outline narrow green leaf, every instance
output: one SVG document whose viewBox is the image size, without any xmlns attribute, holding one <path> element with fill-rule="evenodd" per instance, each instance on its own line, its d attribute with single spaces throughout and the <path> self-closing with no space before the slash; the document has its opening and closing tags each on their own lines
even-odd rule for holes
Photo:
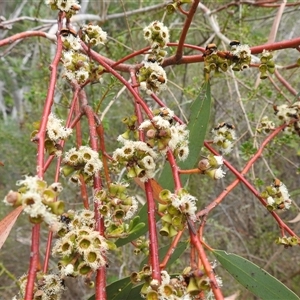
<svg viewBox="0 0 300 300">
<path fill-rule="evenodd" d="M 241 284 L 259 298 L 263 300 L 281 300 L 285 299 L 292 300 L 300 299 L 297 295 L 278 280 L 270 274 L 258 266 L 246 259 L 234 254 L 229 254 L 222 250 L 214 250 L 213 253 L 217 259 L 226 270 Z"/>
<path fill-rule="evenodd" d="M 186 249 L 188 245 L 188 243 L 182 242 L 180 242 L 174 250 L 167 264 L 167 268 L 169 266 L 177 260 L 182 254 Z M 159 249 L 159 260 L 162 261 L 166 254 L 170 246 L 170 244 Z M 147 264 L 149 257 L 147 257 L 141 262 L 140 267 L 141 270 L 145 264 Z"/>
<path fill-rule="evenodd" d="M 189 150 L 190 152 L 188 157 L 185 161 L 178 164 L 181 169 L 189 169 L 194 168 L 199 159 L 200 150 L 203 145 L 209 121 L 211 104 L 211 98 L 210 83 L 206 82 L 203 87 L 204 94 L 200 93 L 196 100 L 192 104 L 190 108 L 191 113 L 190 114 L 188 126 L 187 126 L 190 132 L 189 135 Z M 174 185 L 170 166 L 166 163 L 162 173 L 159 179 L 159 182 L 163 188 L 173 190 Z M 184 185 L 188 179 L 188 175 L 181 176 L 182 180 L 182 184 Z"/>
<path fill-rule="evenodd" d="M 131 231 L 140 221 L 140 216 L 136 215 L 138 216 L 135 216 L 131 221 L 130 219 L 129 227 L 129 231 Z"/>
</svg>

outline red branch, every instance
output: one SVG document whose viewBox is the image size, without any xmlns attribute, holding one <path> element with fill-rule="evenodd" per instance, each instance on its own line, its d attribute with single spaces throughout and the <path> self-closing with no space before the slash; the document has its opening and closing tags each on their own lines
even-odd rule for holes
<svg viewBox="0 0 300 300">
<path fill-rule="evenodd" d="M 261 197 L 259 192 L 243 177 L 248 172 L 250 168 L 261 155 L 264 149 L 276 135 L 278 135 L 285 126 L 286 128 L 286 123 L 273 131 L 264 141 L 260 147 L 257 152 L 249 161 L 242 171 L 242 172 L 237 171 L 230 163 L 225 160 L 224 159 L 224 163 L 237 178 L 238 179 L 229 186 L 211 203 L 203 210 L 197 213 L 198 218 L 199 217 L 206 214 L 220 203 L 228 193 L 230 191 L 241 181 L 266 208 L 267 204 L 266 201 Z M 272 211 L 271 213 L 273 217 L 277 222 L 280 228 L 282 228 L 286 231 L 292 236 L 297 236 L 281 219 L 276 213 Z M 206 142 L 204 142 L 205 147 L 212 153 L 216 155 L 220 154 L 215 150 Z"/>
<path fill-rule="evenodd" d="M 158 280 L 159 284 L 161 283 L 161 277 L 159 260 L 158 251 L 158 242 L 156 225 L 155 212 L 156 211 L 155 206 L 155 200 L 154 202 L 152 187 L 150 181 L 146 181 L 148 182 L 145 182 L 145 191 L 147 200 L 148 214 L 149 237 L 150 243 L 149 247 L 150 252 L 150 256 L 152 271 L 152 279 L 157 280 Z"/>
<path fill-rule="evenodd" d="M 190 234 L 191 242 L 194 246 L 196 248 L 197 252 L 205 270 L 206 275 L 209 277 L 210 281 L 211 288 L 213 292 L 216 299 L 216 300 L 220 300 L 224 299 L 222 292 L 219 287 L 216 281 L 215 275 L 208 258 L 200 241 L 197 235 L 195 235 L 190 229 Z"/>
<path fill-rule="evenodd" d="M 41 37 L 50 38 L 50 37 L 47 33 L 40 31 L 25 31 L 27 32 L 22 32 L 9 37 L 0 41 L 0 47 L 11 44 L 16 41 L 22 39 L 24 39 L 30 37 Z"/>
<path fill-rule="evenodd" d="M 176 52 L 175 57 L 176 62 L 177 62 L 182 58 L 184 41 L 185 41 L 187 33 L 189 29 L 194 15 L 197 9 L 200 0 L 194 0 L 194 1 L 190 9 L 183 27 L 181 33 L 181 34 Z"/>
<path fill-rule="evenodd" d="M 34 283 L 36 275 L 37 269 L 38 271 L 39 257 L 39 240 L 40 228 L 40 224 L 35 224 L 32 230 L 31 248 L 30 261 L 29 271 L 28 273 L 27 282 L 25 296 L 25 300 L 32 300 L 33 296 L 34 287 Z"/>
</svg>

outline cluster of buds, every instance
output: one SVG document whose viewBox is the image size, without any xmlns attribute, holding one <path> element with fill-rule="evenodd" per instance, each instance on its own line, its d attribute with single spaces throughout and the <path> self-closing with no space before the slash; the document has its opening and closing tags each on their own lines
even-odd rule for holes
<svg viewBox="0 0 300 300">
<path fill-rule="evenodd" d="M 292 236 L 288 237 L 284 236 L 285 237 L 278 237 L 275 241 L 276 244 L 284 245 L 285 248 L 291 247 L 300 244 L 300 243 L 299 239 L 295 236 Z"/>
<path fill-rule="evenodd" d="M 258 134 L 259 133 L 263 133 L 262 132 L 266 134 L 270 133 L 271 131 L 275 129 L 275 124 L 274 122 L 269 120 L 268 116 L 264 116 L 261 120 L 261 121 L 257 129 Z"/>
<path fill-rule="evenodd" d="M 71 40 L 72 44 L 70 46 L 71 49 L 68 51 L 64 51 L 63 54 L 62 61 L 65 68 L 65 72 L 63 76 L 67 78 L 71 82 L 75 80 L 78 84 L 85 84 L 89 80 L 92 82 L 96 82 L 101 81 L 101 76 L 104 70 L 102 66 L 96 64 L 90 60 L 88 56 L 73 49 L 77 44 L 73 42 L 77 40 L 69 37 L 73 35 L 69 35 L 64 38 L 64 45 L 68 45 Z"/>
<path fill-rule="evenodd" d="M 264 79 L 268 78 L 268 76 L 267 72 L 271 73 L 269 74 L 274 74 L 275 70 L 275 64 L 273 60 L 273 55 L 268 51 L 264 50 L 260 59 L 261 64 L 260 64 L 259 68 L 260 74 L 260 79 Z"/>
<path fill-rule="evenodd" d="M 139 127 L 139 129 L 145 131 L 147 144 L 152 147 L 156 147 L 161 153 L 165 153 L 169 149 L 173 151 L 174 155 L 178 157 L 181 160 L 185 160 L 189 154 L 189 150 L 188 146 L 189 142 L 188 138 L 189 136 L 189 132 L 186 128 L 185 124 L 180 125 L 179 123 L 173 124 L 173 120 L 174 112 L 166 107 L 164 107 L 153 111 L 155 116 L 151 120 L 145 120 Z"/>
<path fill-rule="evenodd" d="M 62 214 L 64 210 L 64 202 L 60 201 L 56 201 L 58 194 L 62 191 L 62 187 L 60 183 L 54 183 L 47 187 L 47 183 L 36 176 L 25 176 L 25 180 L 19 180 L 15 185 L 21 186 L 17 192 L 11 191 L 5 196 L 4 202 L 8 205 L 16 207 L 23 206 L 23 211 L 29 215 L 30 222 L 35 224 L 40 223 L 44 221 L 47 224 L 52 226 L 57 221 L 57 216 Z"/>
<path fill-rule="evenodd" d="M 182 275 L 175 278 L 171 278 L 167 271 L 163 270 L 161 273 L 161 282 L 159 285 L 158 281 L 153 279 L 145 283 L 142 288 L 141 294 L 145 296 L 146 299 L 162 299 L 179 300 L 181 299 L 190 300 L 192 299 L 192 295 L 188 293 L 187 289 L 187 285 Z"/>
<path fill-rule="evenodd" d="M 224 72 L 226 72 L 231 64 L 231 61 L 227 58 L 223 56 L 218 55 L 217 51 L 217 47 L 216 45 L 212 43 L 213 44 L 208 44 L 203 55 L 204 59 L 204 71 L 205 73 L 209 73 L 213 71 L 217 74 L 220 73 L 220 69 Z"/>
<path fill-rule="evenodd" d="M 251 62 L 251 51 L 249 46 L 245 44 L 241 44 L 237 41 L 234 41 L 230 43 L 231 49 L 231 54 L 233 57 L 232 62 L 233 60 L 233 64 L 232 69 L 235 71 L 240 71 L 245 69 L 248 68 Z"/>
<path fill-rule="evenodd" d="M 56 242 L 52 250 L 54 256 L 55 255 L 61 257 L 59 265 L 62 276 L 87 276 L 92 272 L 96 271 L 100 267 L 106 264 L 105 256 L 108 249 L 112 247 L 103 236 L 101 236 L 99 232 L 93 229 L 95 225 L 94 212 L 87 210 L 82 210 L 76 213 L 71 211 L 66 214 L 61 216 L 59 227 L 55 230 L 60 238 Z"/>
<path fill-rule="evenodd" d="M 70 18 L 80 10 L 81 6 L 79 5 L 77 0 L 45 0 L 46 5 L 50 6 L 52 10 L 58 10 L 62 11 L 66 13 L 67 18 Z"/>
<path fill-rule="evenodd" d="M 127 176 L 131 178 L 137 177 L 143 182 L 148 181 L 148 179 L 153 178 L 155 174 L 156 163 L 155 162 L 157 155 L 147 144 L 141 141 L 125 141 L 124 146 L 115 150 L 113 154 L 113 159 L 116 164 L 126 166 L 127 170 Z"/>
<path fill-rule="evenodd" d="M 166 10 L 168 14 L 172 14 L 176 11 L 177 11 L 179 7 L 183 4 L 190 3 L 193 1 L 191 0 L 173 0 L 172 3 L 168 3 L 166 6 Z"/>
<path fill-rule="evenodd" d="M 186 283 L 181 275 L 177 278 L 173 278 L 171 279 L 169 274 L 165 270 L 161 271 L 161 278 L 162 280 L 160 284 L 156 279 L 152 279 L 151 272 L 151 268 L 147 265 L 139 272 L 133 272 L 130 277 L 133 284 L 137 284 L 144 280 L 144 283 L 140 292 L 143 298 L 150 299 L 162 299 L 179 300 L 184 298 L 186 300 L 191 300 L 192 298 L 187 294 L 186 287 Z"/>
<path fill-rule="evenodd" d="M 234 125 L 227 123 L 220 123 L 212 130 L 213 136 L 213 143 L 217 145 L 222 153 L 223 154 L 227 154 L 231 152 L 233 147 L 232 141 L 233 142 L 236 138 L 235 129 Z"/>
<path fill-rule="evenodd" d="M 186 292 L 193 297 L 198 295 L 201 293 L 205 293 L 206 295 L 205 299 L 213 299 L 211 293 L 212 295 L 210 280 L 206 275 L 204 271 L 205 270 L 200 269 L 194 270 L 190 267 L 186 267 L 183 272 L 182 276 L 187 285 Z M 219 288 L 223 285 L 221 277 L 217 275 L 215 275 L 216 281 Z"/>
<path fill-rule="evenodd" d="M 138 206 L 138 203 L 134 196 L 128 196 L 127 190 L 128 184 L 116 183 L 110 183 L 107 193 L 104 189 L 95 192 L 94 196 L 94 200 L 99 204 L 99 210 L 100 214 L 109 219 L 113 223 L 119 224 L 121 220 L 126 220 L 131 219 L 137 210 Z"/>
<path fill-rule="evenodd" d="M 55 274 L 44 274 L 38 271 L 36 278 L 36 282 L 34 283 L 33 296 L 32 300 L 58 300 L 62 299 L 62 294 L 65 289 L 63 279 L 59 275 Z M 11 300 L 20 300 L 25 298 L 26 288 L 28 278 L 27 274 L 21 276 L 18 280 L 19 290 L 18 296 L 14 296 Z"/>
<path fill-rule="evenodd" d="M 67 128 L 62 125 L 63 120 L 56 117 L 55 113 L 51 113 L 48 118 L 48 120 L 46 130 L 45 144 L 45 149 L 49 155 L 52 155 L 61 156 L 62 152 L 61 146 L 59 143 L 60 140 L 64 140 L 69 137 L 72 133 L 72 129 L 71 128 Z M 35 142 L 37 140 L 36 137 L 39 131 L 40 124 L 41 123 L 37 122 L 34 125 L 35 129 L 31 134 L 31 141 Z"/>
<path fill-rule="evenodd" d="M 137 117 L 136 115 L 131 115 L 133 116 L 123 118 L 122 121 L 126 126 L 127 128 L 125 132 L 118 137 L 118 141 L 124 142 L 125 140 L 129 140 L 133 137 L 136 141 L 138 138 L 138 133 L 136 125 Z"/>
<path fill-rule="evenodd" d="M 161 91 L 166 89 L 167 78 L 165 70 L 156 62 L 145 62 L 143 67 L 140 68 L 138 72 L 138 77 L 137 77 L 140 84 L 140 88 L 146 91 L 148 95 L 149 94 L 154 93 L 159 94 Z"/>
<path fill-rule="evenodd" d="M 142 253 L 147 256 L 149 255 L 149 240 L 144 237 L 146 236 L 142 236 L 135 241 L 134 246 L 135 246 L 134 253 L 137 255 L 141 253 Z"/>
<path fill-rule="evenodd" d="M 290 121 L 294 121 L 283 130 L 287 133 L 295 133 L 299 135 L 300 135 L 300 101 L 298 101 L 291 105 L 283 104 L 278 106 L 274 106 L 275 115 L 281 120 L 288 124 Z"/>
<path fill-rule="evenodd" d="M 103 165 L 100 159 L 98 153 L 87 146 L 81 146 L 78 150 L 75 148 L 70 149 L 65 155 L 63 162 L 65 164 L 61 169 L 61 173 L 66 177 L 71 176 L 70 181 L 79 185 L 82 179 L 86 184 L 92 184 L 93 176 L 99 172 Z"/>
<path fill-rule="evenodd" d="M 142 298 L 151 299 L 157 299 L 180 300 L 182 299 L 187 300 L 197 299 L 194 297 L 197 296 L 201 293 L 205 294 L 205 299 L 213 299 L 213 295 L 211 289 L 210 279 L 206 276 L 203 270 L 194 270 L 190 267 L 185 268 L 182 274 L 172 279 L 166 270 L 161 271 L 161 283 L 151 277 L 151 270 L 149 266 L 145 266 L 140 272 L 133 272 L 130 276 L 132 283 L 136 284 L 144 281 L 141 291 Z M 215 276 L 218 287 L 222 287 L 222 279 L 217 275 Z"/>
<path fill-rule="evenodd" d="M 161 219 L 162 221 L 162 227 L 159 232 L 163 236 L 173 237 L 179 232 L 177 231 L 183 230 L 187 219 L 188 218 L 195 222 L 196 218 L 195 213 L 197 209 L 196 204 L 197 199 L 191 195 L 184 189 L 179 190 L 177 194 L 173 194 L 168 190 L 165 189 L 160 192 L 159 197 L 161 201 L 158 206 L 158 211 L 163 214 L 164 214 Z"/>
<path fill-rule="evenodd" d="M 222 170 L 223 160 L 222 156 L 215 156 L 211 154 L 206 158 L 202 159 L 201 159 L 198 164 L 198 170 L 199 168 L 201 174 L 206 174 L 213 179 L 220 179 L 224 177 L 225 176 L 225 172 Z"/>
<path fill-rule="evenodd" d="M 266 187 L 266 189 L 261 193 L 261 197 L 265 199 L 267 203 L 267 208 L 269 211 L 273 211 L 278 209 L 281 210 L 287 210 L 290 208 L 292 201 L 290 197 L 289 193 L 286 187 L 279 179 L 275 179 L 272 185 Z"/>
<path fill-rule="evenodd" d="M 100 44 L 104 44 L 106 42 L 107 38 L 107 33 L 102 30 L 102 28 L 97 25 L 87 24 L 89 25 L 85 25 L 81 28 L 82 36 L 82 40 L 91 46 L 95 46 Z"/>
</svg>

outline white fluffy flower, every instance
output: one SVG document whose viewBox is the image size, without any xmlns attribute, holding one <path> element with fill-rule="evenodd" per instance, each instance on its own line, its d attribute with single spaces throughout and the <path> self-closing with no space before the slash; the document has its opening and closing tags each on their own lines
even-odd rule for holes
<svg viewBox="0 0 300 300">
<path fill-rule="evenodd" d="M 51 113 L 48 118 L 47 127 L 47 133 L 48 137 L 53 141 L 56 142 L 61 139 L 65 139 L 72 133 L 72 129 L 70 128 L 63 127 L 62 124 L 63 120 L 57 118 L 55 114 Z"/>
<path fill-rule="evenodd" d="M 221 179 L 221 178 L 225 177 L 226 172 L 222 170 L 221 166 L 220 168 L 216 169 L 215 175 L 215 179 Z"/>
</svg>

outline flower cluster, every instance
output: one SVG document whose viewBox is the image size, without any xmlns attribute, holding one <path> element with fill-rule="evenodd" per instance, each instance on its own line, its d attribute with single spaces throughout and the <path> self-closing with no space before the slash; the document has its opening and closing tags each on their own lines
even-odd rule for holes
<svg viewBox="0 0 300 300">
<path fill-rule="evenodd" d="M 264 50 L 260 59 L 261 63 L 259 67 L 260 74 L 260 78 L 263 79 L 269 78 L 267 72 L 271 73 L 269 74 L 274 74 L 275 70 L 275 64 L 273 60 L 273 55 L 268 51 Z"/>
<path fill-rule="evenodd" d="M 153 92 L 157 94 L 159 94 L 161 91 L 166 89 L 167 78 L 166 73 L 162 67 L 156 62 L 145 62 L 143 67 L 140 68 L 138 74 L 138 80 L 140 84 L 140 88 L 150 94 Z"/>
<path fill-rule="evenodd" d="M 188 292 L 185 280 L 184 280 L 183 276 L 179 276 L 175 278 L 171 278 L 167 271 L 163 270 L 161 273 L 161 278 L 162 280 L 160 285 L 156 280 L 152 280 L 148 283 L 146 282 L 143 287 L 147 299 L 178 300 L 182 299 L 187 300 L 191 300 L 192 296 Z M 145 287 L 148 285 L 147 289 Z M 143 289 L 142 292 L 143 295 Z"/>
<path fill-rule="evenodd" d="M 136 284 L 144 281 L 141 291 L 142 297 L 147 299 L 176 300 L 191 300 L 202 292 L 206 296 L 205 299 L 214 299 L 211 289 L 210 279 L 206 276 L 203 270 L 194 270 L 190 267 L 185 268 L 181 275 L 171 278 L 166 270 L 161 271 L 161 283 L 151 277 L 151 268 L 145 265 L 141 272 L 133 272 L 130 276 L 132 283 Z M 222 279 L 217 275 L 215 275 L 216 280 L 218 287 L 222 287 Z"/>
<path fill-rule="evenodd" d="M 62 299 L 62 294 L 65 288 L 61 277 L 55 274 L 43 274 L 39 271 L 37 274 L 37 280 L 34 284 L 33 296 L 32 300 L 58 300 Z M 28 275 L 26 274 L 20 277 L 18 281 L 19 289 L 18 296 L 14 296 L 12 300 L 20 300 L 25 298 L 25 295 Z"/>
<path fill-rule="evenodd" d="M 218 55 L 217 48 L 216 44 L 211 43 L 213 44 L 208 44 L 203 55 L 204 59 L 204 71 L 205 73 L 209 73 L 214 70 L 215 74 L 219 74 L 221 69 L 224 73 L 225 72 L 229 69 L 227 68 L 233 63 L 229 59 L 223 56 Z"/>
<path fill-rule="evenodd" d="M 46 5 L 48 5 L 54 10 L 58 10 L 63 11 L 67 13 L 67 17 L 69 18 L 80 10 L 81 6 L 79 5 L 77 0 L 45 0 Z"/>
<path fill-rule="evenodd" d="M 207 158 L 201 159 L 198 164 L 198 168 L 201 172 L 201 174 L 206 174 L 212 178 L 213 179 L 220 179 L 224 177 L 225 176 L 225 172 L 222 170 L 223 160 L 222 156 L 215 156 L 210 154 Z"/>
<path fill-rule="evenodd" d="M 151 24 L 144 28 L 144 38 L 150 43 L 152 52 L 153 53 L 161 57 L 163 53 L 160 53 L 162 49 L 164 49 L 169 41 L 169 29 L 162 23 L 158 21 L 155 21 L 151 23 Z"/>
<path fill-rule="evenodd" d="M 46 131 L 45 144 L 44 142 L 45 148 L 45 149 L 49 155 L 52 155 L 61 156 L 62 152 L 62 148 L 60 144 L 59 143 L 60 140 L 64 140 L 69 137 L 72 133 L 72 129 L 71 128 L 67 128 L 62 125 L 63 121 L 62 119 L 57 118 L 57 117 L 54 113 L 50 113 L 47 124 Z M 35 130 L 31 133 L 31 141 L 35 142 L 36 140 L 37 142 L 37 135 L 39 131 L 40 126 L 40 122 L 35 122 L 34 125 Z"/>
<path fill-rule="evenodd" d="M 285 237 L 278 237 L 275 241 L 276 244 L 279 244 L 284 245 L 285 249 L 286 248 L 294 246 L 299 245 L 300 243 L 299 239 L 295 236 L 292 236 L 288 237 L 284 236 Z"/>
<path fill-rule="evenodd" d="M 156 165 L 155 160 L 157 155 L 146 143 L 139 141 L 125 141 L 124 146 L 115 150 L 113 154 L 113 158 L 116 163 L 120 165 L 126 166 L 127 170 L 127 176 L 131 178 L 138 177 L 143 183 L 149 179 L 154 177 Z"/>
<path fill-rule="evenodd" d="M 195 213 L 197 209 L 196 204 L 197 199 L 193 196 L 183 189 L 179 190 L 177 194 L 173 194 L 168 190 L 165 189 L 160 192 L 159 196 L 161 200 L 164 204 L 160 203 L 157 210 L 165 215 L 161 218 L 162 222 L 162 227 L 160 231 L 160 235 L 172 237 L 177 234 L 178 230 L 183 230 L 187 217 L 194 221 L 197 219 Z"/>
<path fill-rule="evenodd" d="M 25 180 L 20 180 L 15 184 L 22 187 L 17 192 L 11 191 L 5 196 L 4 203 L 15 207 L 23 205 L 23 211 L 29 215 L 29 221 L 35 224 L 40 223 L 43 221 L 48 225 L 52 225 L 56 222 L 57 218 L 56 216 L 62 214 L 64 210 L 64 202 L 60 201 L 56 201 L 58 194 L 62 191 L 62 187 L 60 183 L 54 183 L 48 187 L 46 182 L 40 179 L 36 176 L 25 176 Z"/>
<path fill-rule="evenodd" d="M 62 61 L 65 68 L 65 72 L 63 76 L 67 78 L 71 83 L 74 79 L 78 84 L 84 84 L 89 80 L 93 82 L 101 80 L 101 76 L 103 71 L 103 66 L 97 65 L 92 61 L 90 61 L 89 57 L 81 53 L 74 50 L 75 47 L 77 47 L 77 42 L 75 43 L 76 39 L 69 39 L 65 38 L 64 44 L 68 45 L 70 42 L 74 42 L 70 46 L 71 50 L 65 51 L 63 53 Z M 67 36 L 70 37 L 71 35 Z"/>
<path fill-rule="evenodd" d="M 102 28 L 97 25 L 87 24 L 89 25 L 85 25 L 81 28 L 82 34 L 83 32 L 82 39 L 83 41 L 90 45 L 94 46 L 105 43 L 107 39 L 107 33 L 102 30 Z"/>
<path fill-rule="evenodd" d="M 269 132 L 275 129 L 275 123 L 269 120 L 270 119 L 266 116 L 264 116 L 261 120 L 261 121 L 257 129 L 257 132 L 261 133 L 262 132 L 266 134 L 271 133 Z"/>
<path fill-rule="evenodd" d="M 69 180 L 79 185 L 82 178 L 86 183 L 92 183 L 93 176 L 99 172 L 102 168 L 103 164 L 99 158 L 99 154 L 87 146 L 81 146 L 78 150 L 75 148 L 70 149 L 65 155 L 63 162 L 66 165 L 62 167 L 61 172 L 65 177 L 72 175 Z"/>
<path fill-rule="evenodd" d="M 251 61 L 251 51 L 249 46 L 247 45 L 235 44 L 237 45 L 233 45 L 231 49 L 231 53 L 233 57 L 233 61 L 234 63 L 232 67 L 232 69 L 235 71 L 239 71 L 248 68 Z"/>
<path fill-rule="evenodd" d="M 273 211 L 277 209 L 282 210 L 287 210 L 290 208 L 292 201 L 290 197 L 289 193 L 286 187 L 280 180 L 276 179 L 275 179 L 272 185 L 266 187 L 265 191 L 261 192 L 261 197 L 265 199 L 267 203 L 267 209 L 271 211 Z"/>
<path fill-rule="evenodd" d="M 67 128 L 63 126 L 62 125 L 63 120 L 56 117 L 57 116 L 53 113 L 51 113 L 48 118 L 47 126 L 46 128 L 47 132 L 46 132 L 49 139 L 54 142 L 56 143 L 60 140 L 64 140 L 65 139 L 72 133 L 72 129 L 71 128 Z"/>
<path fill-rule="evenodd" d="M 63 29 L 62 31 L 66 30 L 65 31 L 64 35 L 61 35 L 62 42 L 64 47 L 64 53 L 67 51 L 79 51 L 82 49 L 81 45 L 81 41 L 79 37 L 77 36 L 76 32 L 73 32 L 67 29 Z"/>
<path fill-rule="evenodd" d="M 99 205 L 99 210 L 101 214 L 107 218 L 113 223 L 120 223 L 120 220 L 126 220 L 131 219 L 137 210 L 138 206 L 138 203 L 134 196 L 128 196 L 127 190 L 128 184 L 120 183 L 111 183 L 108 189 L 108 193 L 104 190 L 97 191 L 94 195 L 94 199 Z"/>
<path fill-rule="evenodd" d="M 60 263 L 59 263 L 62 276 L 85 276 L 96 270 L 100 267 L 106 265 L 105 254 L 109 247 L 108 243 L 103 236 L 101 236 L 99 232 L 93 229 L 95 225 L 94 212 L 87 210 L 82 210 L 76 213 L 70 212 L 61 216 L 60 221 L 60 226 L 56 230 L 59 237 L 60 237 L 56 242 L 52 250 L 53 254 L 61 257 Z"/>
<path fill-rule="evenodd" d="M 156 115 L 151 120 L 146 120 L 139 126 L 139 130 L 145 131 L 147 144 L 152 147 L 156 147 L 162 153 L 166 153 L 168 148 L 172 150 L 175 156 L 176 156 L 181 160 L 185 160 L 189 154 L 189 150 L 188 146 L 189 142 L 188 138 L 189 136 L 189 132 L 186 128 L 185 124 L 180 125 L 179 123 L 173 124 L 173 120 L 174 112 L 166 107 L 164 107 L 152 112 Z"/>
<path fill-rule="evenodd" d="M 222 152 L 222 154 L 227 154 L 231 152 L 233 147 L 233 146 L 232 142 L 236 139 L 235 128 L 234 126 L 228 123 L 221 123 L 212 130 L 213 136 L 213 143 L 217 145 L 220 149 Z"/>
<path fill-rule="evenodd" d="M 293 123 L 288 125 L 284 130 L 285 132 L 290 133 L 296 133 L 300 136 L 300 101 L 298 101 L 291 105 L 283 104 L 278 106 L 274 106 L 275 114 L 278 118 L 288 124 L 290 121 L 294 121 Z"/>
<path fill-rule="evenodd" d="M 203 269 L 200 269 L 194 270 L 190 267 L 186 267 L 183 272 L 182 276 L 187 283 L 188 285 L 186 289 L 190 296 L 193 297 L 198 295 L 202 292 L 204 295 L 205 293 L 205 299 L 215 299 L 213 293 L 211 289 L 211 285 L 210 280 L 206 275 Z M 216 282 L 218 287 L 221 287 L 223 284 L 221 277 L 217 275 L 215 275 Z M 212 269 L 214 269 L 214 262 L 212 265 Z"/>
</svg>

